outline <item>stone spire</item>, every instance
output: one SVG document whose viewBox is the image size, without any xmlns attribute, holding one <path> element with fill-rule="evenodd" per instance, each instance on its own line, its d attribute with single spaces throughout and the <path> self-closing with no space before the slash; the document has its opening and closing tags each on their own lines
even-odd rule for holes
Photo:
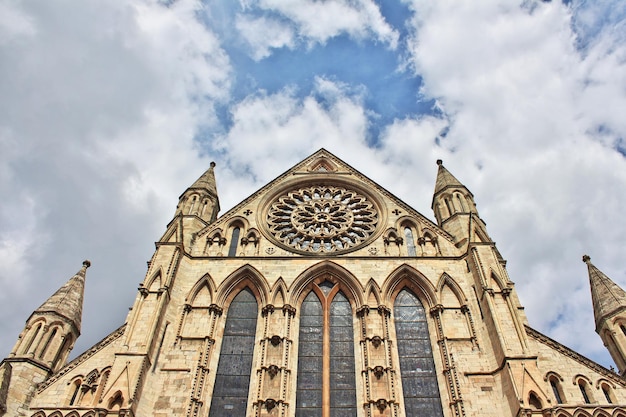
<svg viewBox="0 0 626 417">
<path fill-rule="evenodd" d="M 199 177 L 196 181 L 189 189 L 196 189 L 205 190 L 217 198 L 217 190 L 215 178 L 214 174 L 215 162 L 211 162 L 209 168 L 203 175 Z"/>
<path fill-rule="evenodd" d="M 447 188 L 453 187 L 456 188 L 467 188 L 458 180 L 444 167 L 441 159 L 437 160 L 438 170 L 435 186 L 434 195 L 438 194 L 438 193 Z"/>
<path fill-rule="evenodd" d="M 176 215 L 189 216 L 197 217 L 207 224 L 212 223 L 217 217 L 220 208 L 214 172 L 215 162 L 211 162 L 209 169 L 202 174 L 179 198 L 179 204 L 177 208 Z M 198 224 L 194 229 L 202 228 L 202 224 Z"/>
<path fill-rule="evenodd" d="M 89 260 L 85 260 L 81 269 L 60 288 L 39 307 L 33 314 L 42 313 L 55 313 L 71 321 L 80 334 L 84 293 L 86 270 L 91 264 Z"/>
<path fill-rule="evenodd" d="M 588 255 L 583 255 L 583 261 L 587 264 L 590 283 L 594 315 L 597 329 L 601 327 L 602 321 L 620 310 L 626 309 L 626 292 L 596 267 L 592 264 Z"/>
</svg>

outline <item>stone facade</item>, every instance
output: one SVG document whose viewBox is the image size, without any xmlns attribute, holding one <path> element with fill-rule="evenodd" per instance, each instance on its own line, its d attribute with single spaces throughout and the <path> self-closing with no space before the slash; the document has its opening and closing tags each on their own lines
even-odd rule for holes
<svg viewBox="0 0 626 417">
<path fill-rule="evenodd" d="M 440 160 L 433 204 L 437 225 L 327 151 L 321 149 L 221 216 L 212 167 L 182 195 L 174 217 L 158 244 L 125 324 L 69 363 L 63 365 L 79 329 L 85 267 L 63 287 L 75 294 L 74 303 L 35 311 L 9 358 L 0 364 L 0 415 L 37 417 L 80 416 L 270 416 L 449 417 L 556 416 L 626 416 L 626 380 L 529 327 L 504 261 L 487 232 L 469 190 L 446 170 Z M 622 331 L 620 306 L 603 312 L 602 330 Z M 621 351 L 626 332 L 608 338 L 609 351 Z M 51 338 L 49 328 L 58 328 Z"/>
</svg>

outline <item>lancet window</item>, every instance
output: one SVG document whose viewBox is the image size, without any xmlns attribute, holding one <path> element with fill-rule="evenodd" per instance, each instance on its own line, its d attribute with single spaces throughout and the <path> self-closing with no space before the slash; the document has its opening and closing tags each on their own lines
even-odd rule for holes
<svg viewBox="0 0 626 417">
<path fill-rule="evenodd" d="M 405 241 L 406 241 L 408 255 L 411 256 L 416 256 L 416 249 L 415 242 L 412 229 L 410 227 L 406 226 L 404 228 Z"/>
<path fill-rule="evenodd" d="M 326 281 L 319 285 L 314 286 L 302 303 L 300 311 L 300 319 L 296 407 L 296 417 L 320 416 L 325 417 L 335 416 L 352 417 L 357 415 L 355 366 L 353 317 L 351 304 L 336 284 Z"/>
<path fill-rule="evenodd" d="M 426 316 L 424 307 L 414 293 L 407 289 L 403 289 L 395 299 L 394 308 L 395 325 L 400 366 L 402 386 L 405 406 L 405 415 L 410 416 L 435 417 L 442 417 L 443 414 L 432 350 L 429 336 Z"/>
<path fill-rule="evenodd" d="M 219 361 L 216 375 L 215 386 L 210 409 L 209 417 L 246 416 L 247 403 L 253 356 L 258 312 L 258 305 L 255 297 L 249 288 L 245 288 L 234 298 L 228 309 Z"/>
</svg>

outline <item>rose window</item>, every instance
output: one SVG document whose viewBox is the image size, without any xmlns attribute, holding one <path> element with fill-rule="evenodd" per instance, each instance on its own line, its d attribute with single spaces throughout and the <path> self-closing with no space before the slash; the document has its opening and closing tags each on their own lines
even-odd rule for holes
<svg viewBox="0 0 626 417">
<path fill-rule="evenodd" d="M 320 187 L 312 186 L 288 192 L 277 198 L 275 202 L 270 205 L 267 216 L 268 226 L 271 234 L 282 244 L 294 249 L 308 253 L 326 253 L 349 250 L 361 244 L 373 234 L 378 223 L 378 214 L 375 207 L 366 196 L 355 191 L 340 187 L 328 186 Z"/>
</svg>

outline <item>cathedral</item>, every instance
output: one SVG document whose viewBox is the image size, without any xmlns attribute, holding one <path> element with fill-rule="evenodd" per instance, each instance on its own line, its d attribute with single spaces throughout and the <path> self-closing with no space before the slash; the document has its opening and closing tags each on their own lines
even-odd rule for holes
<svg viewBox="0 0 626 417">
<path fill-rule="evenodd" d="M 174 216 L 159 241 L 125 323 L 70 362 L 66 360 L 81 330 L 83 295 L 89 261 L 30 316 L 11 353 L 0 363 L 0 416 L 51 417 L 151 416 L 204 417 L 626 417 L 626 292 L 584 257 L 589 276 L 596 329 L 620 371 L 609 370 L 530 327 L 505 262 L 488 233 L 470 191 L 439 162 L 432 203 L 435 223 L 328 151 L 320 149 L 220 216 L 214 164 L 181 195 Z"/>
</svg>

